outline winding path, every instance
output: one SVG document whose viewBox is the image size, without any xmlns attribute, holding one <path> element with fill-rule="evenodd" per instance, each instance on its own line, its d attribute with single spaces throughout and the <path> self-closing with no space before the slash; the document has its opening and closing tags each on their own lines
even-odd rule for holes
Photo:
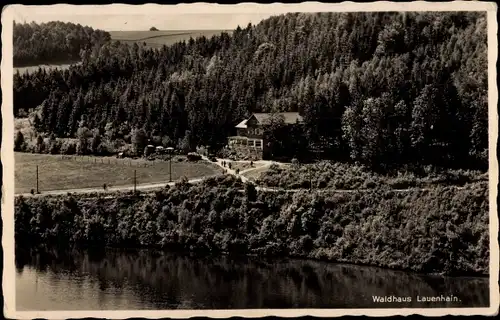
<svg viewBox="0 0 500 320">
<path fill-rule="evenodd" d="M 259 166 L 248 168 L 239 172 L 239 174 L 236 173 L 236 170 L 232 169 L 230 169 L 222 164 L 224 161 L 230 163 L 250 163 L 251 161 L 244 160 L 240 161 L 235 161 L 228 159 L 223 159 L 217 158 L 216 162 L 211 161 L 213 163 L 214 163 L 224 170 L 226 170 L 228 174 L 230 174 L 240 178 L 244 183 L 248 181 L 249 179 L 245 176 L 243 174 L 250 172 L 254 170 L 265 168 L 270 166 L 274 162 L 270 161 L 264 160 L 253 161 L 254 164 L 259 165 Z M 210 160 L 204 156 L 201 157 L 206 161 L 210 161 Z"/>
<path fill-rule="evenodd" d="M 56 195 L 60 195 L 70 193 L 74 194 L 95 193 L 104 193 L 123 192 L 134 191 L 134 185 L 127 185 L 125 186 L 108 187 L 107 189 L 99 188 L 85 188 L 73 189 L 53 190 L 43 191 L 42 193 L 33 195 L 29 193 L 16 194 L 15 196 L 35 196 Z M 172 186 L 177 182 L 175 181 L 171 182 L 156 183 L 142 184 L 136 184 L 136 190 L 140 190 L 145 191 L 159 189 L 163 188 L 168 185 L 168 186 Z M 217 176 L 215 175 L 210 176 L 205 176 L 188 180 L 190 184 L 191 183 L 197 183 L 201 182 L 205 179 Z"/>
<path fill-rule="evenodd" d="M 228 159 L 221 159 L 217 158 L 217 162 L 213 162 L 223 169 L 227 170 L 227 174 L 228 173 L 240 178 L 243 182 L 247 182 L 249 179 L 243 175 L 254 170 L 270 167 L 275 162 L 271 161 L 263 160 L 253 161 L 254 164 L 260 164 L 260 166 L 254 167 L 249 168 L 241 171 L 237 175 L 236 171 L 223 166 L 222 161 L 230 162 L 245 163 L 250 163 L 250 161 L 235 161 Z M 255 186 L 256 191 L 277 192 L 287 192 L 291 193 L 298 192 L 308 192 L 313 191 L 309 188 L 289 189 L 278 187 L 269 187 Z M 344 193 L 369 192 L 376 190 L 374 189 L 346 189 L 324 188 L 313 188 L 314 192 L 329 193 L 327 192 Z M 408 188 L 404 189 L 387 189 L 387 191 L 398 192 L 423 191 L 429 191 L 434 189 L 432 188 Z M 466 187 L 454 186 L 450 186 L 458 190 L 463 189 Z M 204 160 L 211 161 L 207 158 L 203 157 Z"/>
</svg>

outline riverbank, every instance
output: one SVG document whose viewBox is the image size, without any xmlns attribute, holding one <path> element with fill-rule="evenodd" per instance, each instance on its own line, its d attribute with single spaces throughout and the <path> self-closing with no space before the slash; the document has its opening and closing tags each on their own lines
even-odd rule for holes
<svg viewBox="0 0 500 320">
<path fill-rule="evenodd" d="M 425 308 L 446 307 L 487 307 L 489 303 L 489 279 L 484 277 L 453 277 L 431 276 L 371 267 L 284 258 L 262 257 L 208 256 L 192 255 L 187 252 L 177 253 L 148 249 L 116 249 L 102 248 L 95 250 L 48 248 L 44 250 L 25 250 L 16 247 L 15 261 L 16 271 L 17 309 L 29 310 L 56 309 L 103 309 L 107 310 L 205 308 L 218 309 L 275 308 L 385 308 L 388 304 L 373 301 L 373 296 L 383 297 L 387 296 L 412 297 L 411 302 L 398 303 L 397 307 Z M 460 297 L 461 302 L 418 302 L 417 297 L 441 296 L 445 292 Z M 77 306 L 72 302 L 76 299 L 80 302 Z"/>
<path fill-rule="evenodd" d="M 78 246 L 143 247 L 198 252 L 214 254 L 223 252 L 267 256 L 282 256 L 367 265 L 424 273 L 438 273 L 450 275 L 487 275 L 489 270 L 488 184 L 483 182 L 468 184 L 463 188 L 437 187 L 432 190 L 409 190 L 403 193 L 386 190 L 378 190 L 356 193 L 262 192 L 247 185 L 245 193 L 240 192 L 243 183 L 234 177 L 226 176 L 210 179 L 195 185 L 181 183 L 163 190 L 140 195 L 122 194 L 115 197 L 80 195 L 16 198 L 16 243 L 72 244 Z"/>
</svg>

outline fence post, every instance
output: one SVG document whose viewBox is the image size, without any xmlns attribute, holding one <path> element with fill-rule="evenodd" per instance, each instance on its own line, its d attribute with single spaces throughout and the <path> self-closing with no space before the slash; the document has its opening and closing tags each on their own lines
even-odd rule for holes
<svg viewBox="0 0 500 320">
<path fill-rule="evenodd" d="M 134 170 L 134 193 L 136 193 L 136 170 Z"/>
</svg>

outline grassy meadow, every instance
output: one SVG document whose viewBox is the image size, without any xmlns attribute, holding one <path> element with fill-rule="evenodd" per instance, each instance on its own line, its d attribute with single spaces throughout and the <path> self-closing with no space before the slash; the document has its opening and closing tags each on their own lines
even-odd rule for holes
<svg viewBox="0 0 500 320">
<path fill-rule="evenodd" d="M 256 162 L 251 165 L 250 162 L 235 162 L 229 161 L 228 163 L 232 164 L 231 165 L 231 169 L 235 170 L 239 169 L 241 173 L 241 171 L 252 169 L 250 172 L 252 172 L 255 170 L 259 170 L 264 167 L 264 164 Z"/>
<path fill-rule="evenodd" d="M 169 182 L 169 161 L 157 161 L 153 162 L 142 159 L 133 160 L 129 159 L 120 159 L 108 157 L 75 156 L 71 159 L 58 155 L 19 153 L 15 152 L 15 193 L 27 193 L 36 188 L 36 166 L 39 166 L 39 191 L 45 191 L 85 188 L 101 188 L 105 182 L 108 186 L 125 186 L 133 184 L 134 170 L 137 170 L 137 184 Z M 172 181 L 177 180 L 184 176 L 188 178 L 193 178 L 214 175 L 220 171 L 216 165 L 204 161 L 194 162 L 179 162 L 179 158 L 172 160 Z"/>
<path fill-rule="evenodd" d="M 187 41 L 191 38 L 195 39 L 202 36 L 209 38 L 215 35 L 218 35 L 222 32 L 229 32 L 231 31 L 219 30 L 194 30 L 174 31 L 110 31 L 112 40 L 117 40 L 123 43 L 127 43 L 131 44 L 136 43 L 141 44 L 146 43 L 146 47 L 153 48 L 160 48 L 164 45 L 171 45 L 177 42 L 183 41 Z"/>
<path fill-rule="evenodd" d="M 256 182 L 260 182 L 260 178 L 263 177 L 267 176 L 268 172 L 273 169 L 268 166 L 260 166 L 253 170 L 241 174 L 250 180 Z M 273 168 L 277 166 L 280 168 L 288 169 L 290 165 L 283 163 L 279 163 L 275 162 Z M 265 186 L 264 184 L 261 185 Z"/>
</svg>

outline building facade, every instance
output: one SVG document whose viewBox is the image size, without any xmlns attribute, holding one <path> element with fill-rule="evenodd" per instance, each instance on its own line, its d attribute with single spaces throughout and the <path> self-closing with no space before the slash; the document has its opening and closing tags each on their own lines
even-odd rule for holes
<svg viewBox="0 0 500 320">
<path fill-rule="evenodd" d="M 272 115 L 271 113 L 254 113 L 249 118 L 242 121 L 235 127 L 236 131 L 236 136 L 228 137 L 228 146 L 230 150 L 237 151 L 240 155 L 247 156 L 250 158 L 264 159 L 269 157 L 270 151 L 264 135 L 264 126 L 266 122 Z M 302 122 L 302 118 L 297 112 L 288 112 L 286 113 L 279 113 L 284 119 L 285 124 L 290 125 L 296 124 Z"/>
</svg>

